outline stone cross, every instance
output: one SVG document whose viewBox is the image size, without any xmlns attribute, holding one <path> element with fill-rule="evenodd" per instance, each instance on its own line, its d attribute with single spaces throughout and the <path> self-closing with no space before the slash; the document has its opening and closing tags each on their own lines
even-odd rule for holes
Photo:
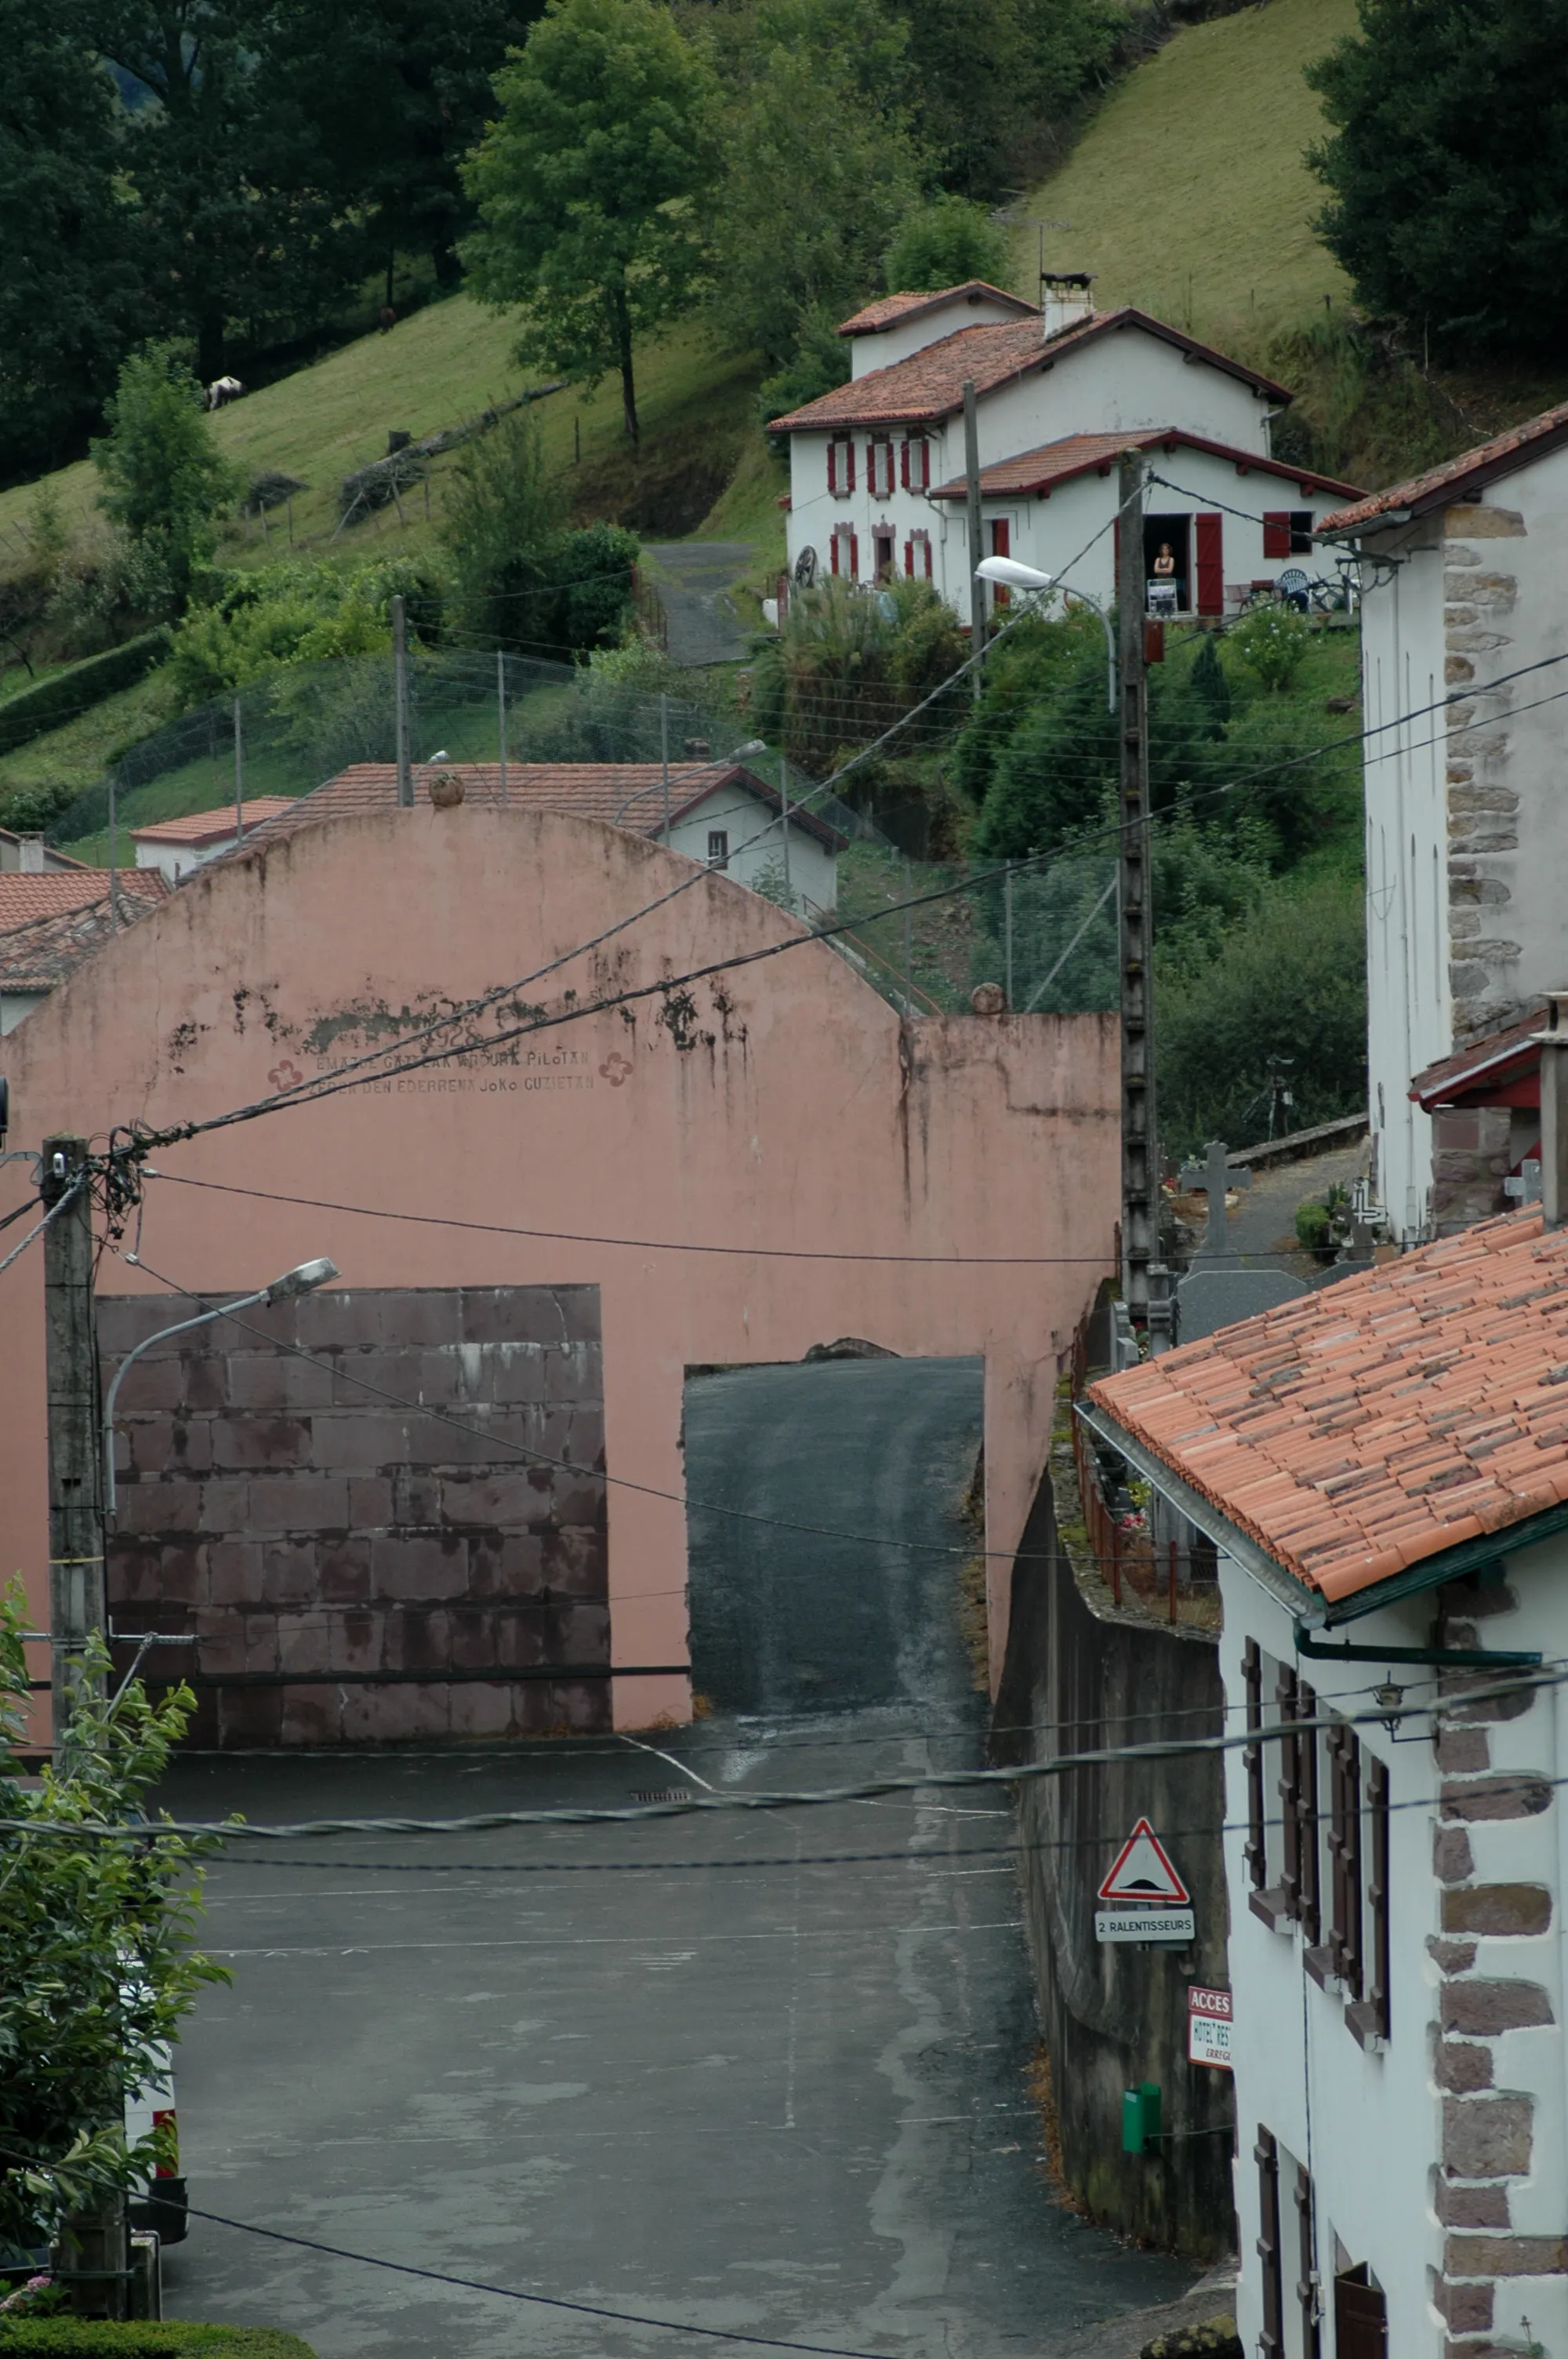
<svg viewBox="0 0 1568 2359">
<path fill-rule="evenodd" d="M 1219 1141 L 1208 1142 L 1206 1163 L 1183 1165 L 1179 1181 L 1184 1190 L 1200 1188 L 1206 1190 L 1207 1204 L 1206 1228 L 1202 1251 L 1206 1256 L 1225 1255 L 1227 1250 L 1226 1201 L 1227 1187 L 1249 1188 L 1251 1183 L 1251 1171 L 1244 1167 L 1227 1168 L 1226 1144 Z"/>
</svg>

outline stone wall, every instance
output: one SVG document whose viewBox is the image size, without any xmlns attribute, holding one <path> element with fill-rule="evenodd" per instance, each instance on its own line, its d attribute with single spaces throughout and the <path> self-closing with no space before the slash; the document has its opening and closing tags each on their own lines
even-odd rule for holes
<svg viewBox="0 0 1568 2359">
<path fill-rule="evenodd" d="M 218 1321 L 151 1350 L 127 1374 L 116 1412 L 119 1506 L 107 1577 L 114 1628 L 194 1632 L 196 1646 L 155 1649 L 147 1670 L 193 1676 L 199 1697 L 192 1743 L 237 1747 L 495 1737 L 609 1724 L 609 1663 L 602 1371 L 597 1288 L 334 1289 Z M 121 1356 L 143 1337 L 197 1311 L 196 1302 L 145 1296 L 99 1297 L 98 1332 L 105 1392 Z"/>
<path fill-rule="evenodd" d="M 1511 691 L 1487 691 L 1485 676 L 1509 669 L 1519 582 L 1498 558 L 1496 542 L 1525 537 L 1523 516 L 1510 509 L 1479 504 L 1447 510 L 1443 548 L 1446 688 L 1465 693 L 1482 676 L 1475 692 L 1451 707 L 1447 747 L 1449 973 L 1454 1046 L 1462 1046 L 1512 1020 L 1519 1011 L 1518 972 L 1522 944 L 1510 937 L 1511 861 L 1519 852 L 1521 825 L 1519 781 L 1511 773 L 1511 732 L 1497 716 L 1507 710 Z"/>
<path fill-rule="evenodd" d="M 1093 2217 L 1130 2236 L 1212 2260 L 1235 2248 L 1232 2168 L 1234 2104 L 1229 2073 L 1187 2062 L 1187 1985 L 1227 1986 L 1227 1908 L 1222 1845 L 1223 1774 L 1218 1755 L 1161 1761 L 1119 1762 L 1028 1781 L 1018 1789 L 1021 1872 L 1044 2042 L 1051 2062 L 1064 2179 Z M 1050 1470 L 1044 1476 L 1015 1571 L 1008 1652 L 995 1712 L 995 1756 L 1010 1762 L 1148 1742 L 1163 1735 L 1217 1735 L 1225 1724 L 1215 1633 L 1148 1622 L 1089 1595 L 1059 1537 Z M 1098 1942 L 1095 1936 L 1096 1894 L 1124 1837 L 1141 1815 L 1163 1836 L 1195 1906 L 1196 1940 L 1190 1951 Z M 1148 2080 L 1162 2087 L 1166 2141 L 1159 2156 L 1126 2156 L 1121 2149 L 1122 2091 Z"/>
<path fill-rule="evenodd" d="M 1510 1209 L 1502 1184 L 1513 1163 L 1511 1109 L 1505 1107 L 1438 1107 L 1433 1114 L 1433 1221 L 1436 1236 L 1448 1235 Z"/>
</svg>

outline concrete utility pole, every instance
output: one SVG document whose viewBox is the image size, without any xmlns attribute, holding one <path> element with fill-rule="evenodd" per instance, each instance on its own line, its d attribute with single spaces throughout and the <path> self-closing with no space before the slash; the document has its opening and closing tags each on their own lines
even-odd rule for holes
<svg viewBox="0 0 1568 2359">
<path fill-rule="evenodd" d="M 503 807 L 508 803 L 508 762 L 505 658 L 503 650 L 498 647 L 496 652 L 499 764 L 499 797 Z"/>
<path fill-rule="evenodd" d="M 979 657 L 985 645 L 985 612 L 986 586 L 976 571 L 983 558 L 977 401 L 973 381 L 966 381 L 962 386 L 967 502 L 967 532 L 968 555 L 972 655 Z M 981 668 L 978 663 L 971 675 L 972 699 L 978 703 L 982 696 Z"/>
<path fill-rule="evenodd" d="M 1123 1298 L 1135 1326 L 1146 1326 L 1150 1301 L 1149 1269 L 1158 1257 L 1159 1176 L 1153 1058 L 1152 947 L 1147 705 L 1144 630 L 1146 593 L 1142 521 L 1145 462 L 1141 451 L 1128 451 L 1119 457 L 1117 589 L 1119 646 L 1119 938 L 1120 992 L 1121 1120 Z"/>
<path fill-rule="evenodd" d="M 243 709 L 240 696 L 233 698 L 232 723 L 236 842 L 243 842 L 244 834 L 243 806 Z"/>
<path fill-rule="evenodd" d="M 55 1745 L 61 1746 L 87 1637 L 107 1627 L 102 1509 L 99 1387 L 93 1317 L 92 1199 L 84 1183 L 44 1229 L 52 1690 Z M 60 1204 L 82 1172 L 88 1147 L 79 1136 L 54 1136 L 43 1142 L 41 1193 L 46 1209 Z"/>
<path fill-rule="evenodd" d="M 414 801 L 409 751 L 406 654 L 406 614 L 405 598 L 400 593 L 392 599 L 396 781 L 398 805 L 410 808 Z"/>
</svg>

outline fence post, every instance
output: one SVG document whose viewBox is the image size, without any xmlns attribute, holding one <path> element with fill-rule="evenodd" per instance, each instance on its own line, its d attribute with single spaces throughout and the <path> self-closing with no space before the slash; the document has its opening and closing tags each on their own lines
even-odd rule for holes
<svg viewBox="0 0 1568 2359">
<path fill-rule="evenodd" d="M 1013 984 L 1013 877 L 1012 865 L 1010 860 L 1004 870 L 1004 995 L 1007 1010 L 1011 1014 L 1014 1005 Z"/>
</svg>

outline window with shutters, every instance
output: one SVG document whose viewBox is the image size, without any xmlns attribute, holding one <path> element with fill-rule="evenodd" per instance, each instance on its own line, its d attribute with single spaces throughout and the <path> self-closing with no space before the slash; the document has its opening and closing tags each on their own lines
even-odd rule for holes
<svg viewBox="0 0 1568 2359">
<path fill-rule="evenodd" d="M 707 861 L 709 867 L 723 868 L 727 865 L 729 854 L 728 831 L 722 830 L 709 830 L 708 836 L 708 847 Z"/>
<path fill-rule="evenodd" d="M 1261 1892 L 1267 1878 L 1265 1777 L 1260 1733 L 1263 1726 L 1263 1672 L 1261 1649 L 1250 1636 L 1244 1643 L 1242 1671 L 1245 1703 L 1245 1729 L 1249 1740 L 1243 1750 L 1248 1801 L 1248 1837 L 1243 1852 L 1253 1892 Z"/>
<path fill-rule="evenodd" d="M 858 579 L 859 569 L 858 536 L 849 526 L 840 525 L 835 528 L 830 540 L 830 571 L 835 575 L 852 580 Z"/>
<path fill-rule="evenodd" d="M 1293 1916 L 1287 1887 L 1287 1841 L 1284 1819 L 1269 1806 L 1277 1780 L 1288 1777 L 1292 1756 L 1289 1740 L 1273 1737 L 1263 1743 L 1263 1733 L 1279 1727 L 1287 1712 L 1283 1701 L 1292 1675 L 1249 1641 L 1245 1645 L 1243 1670 L 1248 1742 L 1243 1752 L 1248 1790 L 1248 1838 L 1244 1852 L 1249 1872 L 1250 1911 L 1273 1930 L 1289 1932 Z"/>
<path fill-rule="evenodd" d="M 1008 518 L 996 518 L 989 523 L 989 554 L 1000 557 L 1011 556 L 1011 524 Z M 999 609 L 1005 607 L 1011 603 L 1011 593 L 1005 586 L 993 584 L 991 593 L 994 606 Z"/>
<path fill-rule="evenodd" d="M 901 446 L 901 482 L 903 488 L 919 493 L 928 490 L 930 482 L 930 445 L 926 436 L 908 436 Z"/>
<path fill-rule="evenodd" d="M 827 453 L 829 495 L 838 497 L 849 497 L 855 490 L 855 459 L 853 440 L 848 437 L 835 437 L 829 440 Z"/>
<path fill-rule="evenodd" d="M 1387 2304 L 1383 2289 L 1372 2283 L 1368 2267 L 1364 2263 L 1337 2274 L 1334 2280 L 1335 2359 L 1388 2359 Z"/>
<path fill-rule="evenodd" d="M 1296 2164 L 1293 2198 L 1298 2222 L 1298 2268 L 1294 2290 L 1297 2331 L 1296 2344 L 1299 2359 L 1320 2359 L 1320 2343 L 1313 2184 L 1305 2166 Z"/>
<path fill-rule="evenodd" d="M 1312 554 L 1314 549 L 1314 517 L 1311 511 L 1285 512 L 1264 512 L 1263 522 L 1263 552 L 1265 559 L 1285 559 L 1294 555 Z"/>
<path fill-rule="evenodd" d="M 915 528 L 904 542 L 904 571 L 906 577 L 929 581 L 933 578 L 932 547 L 929 533 L 924 528 Z"/>
<path fill-rule="evenodd" d="M 1262 2321 L 1257 2348 L 1270 2359 L 1284 2359 L 1284 2284 L 1281 2241 L 1279 2149 L 1274 2136 L 1260 2125 L 1253 2154 L 1259 2171 L 1260 2224 L 1256 2248 L 1260 2261 Z"/>
<path fill-rule="evenodd" d="M 1365 2048 L 1373 2049 L 1388 2039 L 1390 2027 L 1390 1778 L 1387 1765 L 1368 1751 L 1365 1772 L 1367 1878 L 1365 1887 L 1365 1994 L 1346 2008 L 1346 2027 Z"/>
<path fill-rule="evenodd" d="M 880 582 L 893 573 L 894 567 L 895 534 L 892 526 L 879 526 L 873 531 L 873 578 Z"/>
<path fill-rule="evenodd" d="M 1353 1728 L 1338 1723 L 1327 1732 L 1324 1745 L 1328 1767 L 1328 1811 L 1325 1850 L 1327 1861 L 1328 1928 L 1325 1940 L 1304 1953 L 1305 1969 L 1323 1985 L 1336 1979 L 1350 2000 L 1363 1997 L 1363 1871 L 1360 1748 Z"/>
<path fill-rule="evenodd" d="M 889 497 L 893 490 L 893 456 L 892 440 L 886 436 L 869 439 L 866 449 L 867 484 L 871 497 L 878 499 Z"/>
</svg>

